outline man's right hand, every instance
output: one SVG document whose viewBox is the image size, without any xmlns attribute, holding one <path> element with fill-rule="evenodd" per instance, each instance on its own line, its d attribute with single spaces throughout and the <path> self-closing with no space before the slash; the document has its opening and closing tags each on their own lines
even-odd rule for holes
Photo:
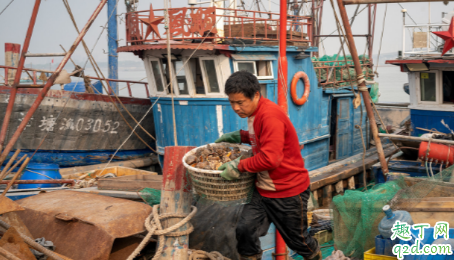
<svg viewBox="0 0 454 260">
<path fill-rule="evenodd" d="M 241 143 L 241 137 L 240 130 L 232 132 L 228 133 L 227 133 L 223 135 L 214 142 L 216 143 L 224 142 L 233 143 Z"/>
</svg>

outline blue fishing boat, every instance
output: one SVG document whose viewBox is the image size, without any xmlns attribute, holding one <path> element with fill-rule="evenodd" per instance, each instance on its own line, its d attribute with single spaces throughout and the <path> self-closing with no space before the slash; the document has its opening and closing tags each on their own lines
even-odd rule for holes
<svg viewBox="0 0 454 260">
<path fill-rule="evenodd" d="M 230 75 L 236 71 L 245 70 L 256 76 L 261 86 L 261 95 L 278 104 L 280 90 L 279 77 L 279 14 L 266 12 L 223 8 L 213 2 L 211 7 L 194 7 L 172 8 L 168 10 L 170 27 L 167 32 L 158 30 L 163 26 L 164 9 L 151 9 L 144 11 L 133 11 L 126 13 L 126 46 L 118 47 L 118 52 L 131 52 L 143 60 L 149 83 L 156 135 L 157 152 L 162 161 L 166 146 L 199 146 L 211 143 L 223 134 L 240 129 L 247 129 L 247 121 L 238 117 L 232 109 L 224 90 L 224 84 Z M 286 57 L 288 64 L 288 82 L 284 82 L 284 95 L 288 103 L 288 115 L 296 129 L 303 158 L 307 169 L 313 170 L 332 165 L 338 169 L 354 163 L 355 172 L 341 173 L 337 177 L 333 171 L 327 175 L 322 171 L 317 172 L 312 179 L 311 187 L 316 199 L 324 193 L 323 205 L 328 206 L 331 197 L 335 192 L 332 188 L 337 182 L 342 187 L 355 188 L 354 175 L 359 173 L 361 155 L 369 146 L 369 124 L 365 107 L 358 93 L 356 85 L 356 75 L 352 70 L 352 61 L 339 57 L 332 59 L 317 58 L 318 49 L 316 37 L 318 25 L 311 16 L 292 14 L 287 22 L 287 40 Z M 275 246 L 275 229 L 272 225 L 266 236 L 262 238 L 263 259 L 271 259 Z M 374 85 L 371 59 L 361 56 L 362 68 L 368 82 L 368 88 Z"/>
<path fill-rule="evenodd" d="M 277 28 L 279 14 L 273 13 L 211 7 L 169 8 L 170 20 L 172 25 L 169 31 L 170 37 L 171 67 L 168 62 L 166 41 L 161 39 L 163 32 L 155 31 L 148 21 L 162 17 L 163 9 L 131 12 L 126 14 L 127 46 L 118 47 L 118 52 L 133 52 L 143 60 L 149 82 L 156 131 L 157 151 L 159 155 L 164 156 L 164 147 L 177 144 L 184 146 L 199 146 L 212 142 L 224 133 L 240 129 L 247 129 L 246 119 L 242 119 L 234 113 L 224 92 L 224 83 L 234 71 L 246 70 L 257 76 L 261 87 L 261 95 L 277 103 L 278 89 L 278 63 Z M 287 53 L 289 81 L 287 85 L 288 114 L 298 133 L 302 154 L 309 170 L 316 169 L 327 165 L 331 162 L 347 158 L 363 151 L 361 131 L 367 148 L 370 134 L 364 105 L 355 110 L 352 103 L 355 96 L 345 75 L 349 72 L 342 60 L 333 61 L 313 60 L 313 53 L 319 50 L 311 44 L 313 39 L 311 18 L 307 16 L 294 16 L 288 23 L 288 42 Z M 290 89 L 292 76 L 299 72 L 304 72 L 306 85 L 300 80 L 296 79 L 296 95 L 292 95 Z M 373 79 L 370 60 L 364 60 L 363 67 L 368 79 Z M 306 90 L 308 94 L 305 104 L 298 104 L 290 100 L 299 100 Z M 209 21 L 223 19 L 222 25 L 209 24 Z M 331 78 L 328 74 L 330 69 L 334 69 Z M 342 74 L 341 79 L 333 74 Z M 169 89 L 172 80 L 173 90 Z"/>
</svg>

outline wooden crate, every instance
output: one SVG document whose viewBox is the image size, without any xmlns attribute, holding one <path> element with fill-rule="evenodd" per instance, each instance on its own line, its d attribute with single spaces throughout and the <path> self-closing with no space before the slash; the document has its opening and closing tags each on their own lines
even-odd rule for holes
<svg viewBox="0 0 454 260">
<path fill-rule="evenodd" d="M 161 189 L 162 185 L 163 175 L 154 175 L 148 174 L 150 175 L 134 175 L 124 176 L 113 178 L 104 178 L 98 180 L 98 190 L 108 190 L 129 191 L 138 191 L 145 188 Z"/>
<path fill-rule="evenodd" d="M 333 232 L 331 231 L 325 230 L 321 230 L 323 231 L 318 232 L 313 236 L 319 243 L 319 245 L 321 245 L 329 241 L 333 240 Z"/>
</svg>

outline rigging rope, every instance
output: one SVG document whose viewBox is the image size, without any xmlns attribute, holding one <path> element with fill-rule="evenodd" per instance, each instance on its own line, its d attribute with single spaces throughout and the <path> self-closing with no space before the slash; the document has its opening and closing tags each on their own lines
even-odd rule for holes
<svg viewBox="0 0 454 260">
<path fill-rule="evenodd" d="M 15 0 L 11 0 L 8 4 L 0 13 L 0 16 L 14 1 Z"/>
<path fill-rule="evenodd" d="M 123 108 L 136 124 L 138 123 L 134 116 L 133 116 L 121 101 L 117 94 L 113 90 L 106 78 L 99 67 L 97 63 L 91 54 L 91 52 L 86 48 L 84 48 L 96 74 L 97 74 L 98 78 L 102 78 L 105 82 L 101 81 L 103 87 L 107 93 L 113 93 L 117 100 Z M 79 30 L 76 23 L 71 9 L 67 0 L 63 0 L 63 1 L 77 32 L 79 32 Z M 109 98 L 122 118 L 130 129 L 132 130 L 132 126 L 128 123 L 126 119 L 111 97 L 111 95 L 108 95 Z M 138 126 L 149 136 L 156 141 L 156 139 L 141 125 Z M 136 132 L 136 136 L 150 149 L 156 152 L 154 149 L 152 149 Z M 105 87 L 104 82 L 108 85 L 109 90 Z M 85 46 L 84 40 L 82 40 L 82 44 Z M 117 3 L 118 5 L 118 0 Z M 99 70 L 99 75 L 98 73 Z"/>
<path fill-rule="evenodd" d="M 75 89 L 80 80 L 80 78 L 79 78 L 68 96 L 65 101 L 65 103 L 62 109 L 56 117 L 54 122 L 57 122 L 58 119 L 61 115 L 65 109 L 67 104 Z M 48 135 L 49 135 L 50 131 L 47 131 L 46 135 L 41 139 L 41 141 L 33 153 L 30 157 L 30 161 L 32 159 L 39 149 L 44 142 Z M 96 46 L 104 30 L 104 27 L 103 29 L 95 42 L 92 49 L 94 49 Z M 83 68 L 84 70 L 88 62 L 88 60 L 87 60 L 84 65 Z M 116 5 L 118 5 L 119 0 L 117 0 Z M 110 20 L 110 16 L 113 14 L 111 12 L 111 14 L 109 17 Z M 107 21 L 106 24 L 107 26 Z M 66 0 L 62 0 L 64 1 Z"/>
<path fill-rule="evenodd" d="M 387 5 L 389 4 L 386 4 L 385 7 L 384 17 L 383 20 L 382 31 L 380 40 L 380 44 L 378 53 L 376 67 L 374 73 L 378 78 L 379 76 L 378 71 L 377 71 L 379 63 L 380 56 L 381 52 L 382 44 L 385 28 L 385 23 L 387 12 Z"/>
</svg>

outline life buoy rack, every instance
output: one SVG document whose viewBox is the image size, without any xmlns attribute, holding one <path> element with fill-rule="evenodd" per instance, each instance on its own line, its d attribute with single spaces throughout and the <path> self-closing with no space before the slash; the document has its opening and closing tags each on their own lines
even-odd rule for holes
<svg viewBox="0 0 454 260">
<path fill-rule="evenodd" d="M 297 105 L 302 105 L 306 103 L 308 99 L 310 91 L 310 82 L 308 77 L 306 73 L 299 71 L 294 76 L 291 83 L 291 95 L 293 102 Z M 297 97 L 297 92 L 296 90 L 299 79 L 302 79 L 304 84 L 304 92 L 302 97 L 300 98 Z"/>
</svg>

